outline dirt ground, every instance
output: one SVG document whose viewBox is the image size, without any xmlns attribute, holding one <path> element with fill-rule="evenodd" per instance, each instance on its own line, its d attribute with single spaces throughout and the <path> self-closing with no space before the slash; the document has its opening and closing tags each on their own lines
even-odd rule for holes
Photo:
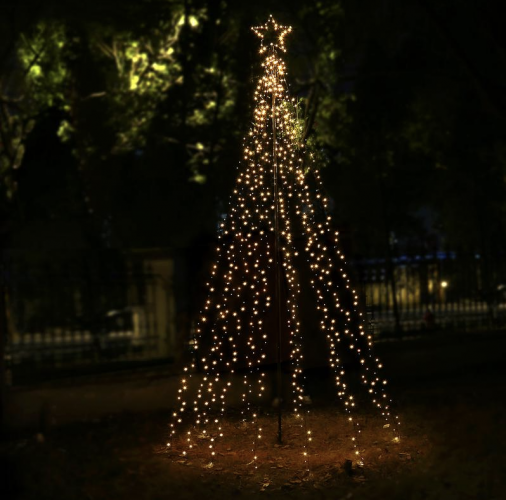
<svg viewBox="0 0 506 500">
<path fill-rule="evenodd" d="M 206 439 L 197 438 L 195 452 L 184 457 L 180 450 L 168 452 L 166 447 L 169 413 L 125 414 L 51 430 L 45 433 L 12 436 L 0 444 L 0 499 L 54 499 L 209 499 L 267 497 L 341 499 L 449 499 L 506 500 L 506 376 L 502 365 L 495 363 L 491 365 L 482 364 L 430 376 L 398 377 L 392 387 L 402 421 L 402 436 L 399 443 L 392 442 L 392 434 L 374 414 L 362 411 L 358 415 L 362 430 L 359 446 L 364 460 L 364 467 L 356 467 L 351 443 L 352 430 L 339 406 L 326 404 L 320 400 L 310 406 L 306 424 L 314 437 L 308 448 L 308 462 L 304 462 L 304 428 L 288 411 L 283 419 L 284 437 L 282 446 L 276 443 L 276 411 L 267 407 L 260 412 L 259 423 L 263 430 L 262 444 L 253 448 L 252 434 L 257 428 L 243 421 L 240 411 L 230 411 L 223 422 L 225 437 L 216 444 L 217 456 L 211 462 Z M 255 453 L 258 458 L 255 465 L 252 460 Z"/>
</svg>

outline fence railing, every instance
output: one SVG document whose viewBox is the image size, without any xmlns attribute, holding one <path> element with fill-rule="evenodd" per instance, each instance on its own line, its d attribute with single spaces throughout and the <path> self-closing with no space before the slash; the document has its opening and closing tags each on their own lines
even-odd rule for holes
<svg viewBox="0 0 506 500">
<path fill-rule="evenodd" d="M 99 264 L 103 268 L 99 271 L 85 259 L 76 264 L 76 258 L 60 260 L 56 269 L 45 269 L 40 267 L 25 267 L 22 259 L 11 259 L 8 266 L 4 266 L 4 287 L 8 333 L 4 351 L 7 383 L 16 384 L 61 375 L 75 371 L 94 371 L 162 359 L 169 359 L 173 354 L 173 324 L 169 311 L 172 306 L 172 284 L 144 264 L 140 273 L 127 262 L 109 266 L 108 259 L 100 259 Z"/>
<path fill-rule="evenodd" d="M 354 265 L 357 277 L 366 300 L 369 320 L 374 323 L 374 330 L 377 335 L 446 329 L 456 329 L 463 330 L 489 328 L 500 328 L 506 325 L 506 271 L 502 258 L 492 262 L 486 262 L 478 255 L 458 256 L 454 253 L 446 253 L 442 253 L 420 256 L 405 256 L 393 260 L 389 276 L 387 261 L 381 259 L 357 261 Z"/>
<path fill-rule="evenodd" d="M 8 333 L 4 353 L 7 384 L 18 384 L 85 370 L 92 372 L 119 366 L 137 366 L 143 363 L 179 357 L 188 339 L 180 332 L 175 332 L 175 312 L 173 284 L 144 263 L 139 267 L 116 255 L 90 259 L 74 257 L 57 261 L 53 266 L 29 265 L 21 258 L 11 258 L 4 268 L 3 280 L 7 329 Z M 368 318 L 376 337 L 400 335 L 407 332 L 436 332 L 442 329 L 463 330 L 506 327 L 506 258 L 486 263 L 479 255 L 458 256 L 452 253 L 420 256 L 407 256 L 394 259 L 390 266 L 384 259 L 354 261 L 355 278 L 366 301 Z"/>
</svg>

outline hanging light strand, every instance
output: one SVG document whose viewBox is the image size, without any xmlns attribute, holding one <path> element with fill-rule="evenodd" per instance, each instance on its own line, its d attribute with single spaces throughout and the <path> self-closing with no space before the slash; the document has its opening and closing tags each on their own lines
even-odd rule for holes
<svg viewBox="0 0 506 500">
<path fill-rule="evenodd" d="M 316 306 L 320 319 L 320 330 L 327 337 L 330 365 L 334 371 L 337 393 L 354 430 L 352 441 L 357 462 L 362 462 L 358 441 L 360 427 L 355 416 L 356 400 L 349 390 L 341 357 L 345 347 L 359 361 L 361 382 L 367 387 L 372 403 L 396 434 L 399 424 L 398 416 L 392 415 L 391 402 L 385 388 L 387 381 L 381 374 L 382 364 L 373 354 L 371 336 L 367 334 L 357 292 L 351 287 L 344 257 L 338 247 L 338 233 L 333 230 L 320 175 L 297 132 L 298 123 L 293 98 L 289 97 L 285 64 L 279 55 L 286 51 L 285 38 L 292 28 L 280 25 L 271 16 L 265 25 L 252 28 L 260 40 L 263 73 L 254 92 L 253 124 L 243 143 L 243 157 L 229 204 L 228 216 L 221 222 L 215 261 L 207 287 L 208 295 L 197 326 L 194 346 L 203 374 L 193 402 L 188 401 L 188 392 L 198 363 L 194 362 L 186 367 L 178 394 L 179 407 L 175 410 L 170 432 L 171 442 L 185 413 L 192 413 L 194 424 L 182 439 L 187 444 L 184 455 L 197 445 L 196 436 L 207 441 L 212 459 L 216 456 L 215 440 L 224 436 L 222 422 L 232 381 L 223 379 L 222 372 L 229 372 L 232 379 L 237 366 L 246 366 L 242 388 L 243 418 L 251 421 L 255 430 L 252 446 L 253 462 L 257 468 L 257 443 L 263 438 L 253 398 L 262 398 L 266 392 L 265 374 L 262 370 L 268 347 L 276 337 L 266 329 L 264 318 L 273 311 L 271 278 L 279 265 L 286 284 L 286 310 L 277 312 L 285 318 L 292 372 L 293 414 L 301 416 L 301 427 L 304 431 L 303 455 L 307 469 L 309 444 L 312 438 L 304 409 L 303 339 L 298 310 L 301 289 L 295 261 L 300 260 L 290 220 L 295 214 L 305 238 L 305 251 L 307 263 L 312 273 L 311 285 L 316 295 Z M 304 161 L 309 161 L 316 185 L 315 191 L 309 187 Z M 200 354 L 205 338 L 210 338 L 207 354 Z M 272 243 L 273 238 L 280 242 L 279 261 Z"/>
</svg>

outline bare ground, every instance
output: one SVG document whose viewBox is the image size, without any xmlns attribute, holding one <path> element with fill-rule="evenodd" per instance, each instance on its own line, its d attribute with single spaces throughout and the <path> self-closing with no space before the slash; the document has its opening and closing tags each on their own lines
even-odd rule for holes
<svg viewBox="0 0 506 500">
<path fill-rule="evenodd" d="M 304 428 L 287 412 L 285 416 L 283 445 L 276 442 L 276 412 L 271 408 L 261 411 L 259 421 L 264 433 L 261 442 L 254 447 L 252 436 L 257 427 L 244 423 L 240 411 L 230 411 L 223 422 L 225 438 L 216 444 L 217 455 L 211 462 L 207 439 L 196 439 L 193 453 L 183 457 L 176 441 L 174 451 L 168 452 L 166 446 L 169 412 L 119 415 L 51 430 L 47 433 L 12 436 L 0 444 L 0 499 L 7 499 L 174 499 L 204 498 L 208 499 L 265 497 L 355 499 L 461 499 L 498 500 L 506 498 L 506 375 L 501 364 L 482 364 L 444 373 L 416 376 L 406 379 L 399 377 L 392 384 L 402 420 L 402 437 L 400 443 L 392 443 L 392 434 L 374 414 L 360 411 L 358 417 L 362 430 L 360 446 L 365 466 L 357 468 L 351 444 L 352 430 L 340 407 L 316 402 L 311 406 L 306 425 L 312 431 L 313 441 L 309 443 L 307 464 L 304 459 Z M 251 463 L 254 455 L 258 457 L 256 464 Z"/>
</svg>

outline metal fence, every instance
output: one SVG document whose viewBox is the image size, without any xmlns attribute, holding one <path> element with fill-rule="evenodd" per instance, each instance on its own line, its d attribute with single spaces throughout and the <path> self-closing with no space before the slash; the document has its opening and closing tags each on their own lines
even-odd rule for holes
<svg viewBox="0 0 506 500">
<path fill-rule="evenodd" d="M 434 331 L 444 329 L 453 329 L 464 330 L 505 327 L 506 323 L 506 270 L 503 259 L 485 260 L 478 254 L 460 256 L 452 252 L 447 253 L 441 252 L 434 254 L 405 256 L 393 259 L 390 264 L 384 259 L 372 259 L 355 262 L 354 266 L 362 292 L 366 299 L 368 314 L 376 335 L 397 334 L 405 332 Z"/>
<path fill-rule="evenodd" d="M 179 357 L 190 335 L 180 323 L 178 332 L 175 326 L 175 294 L 170 274 L 164 273 L 151 261 L 112 252 L 98 255 L 42 256 L 10 255 L 2 259 L 6 319 L 8 335 L 4 353 L 7 385 L 65 376 L 71 373 L 87 371 L 93 373 L 105 369 L 134 366 Z M 440 253 L 423 256 L 405 256 L 393 259 L 390 263 L 383 259 L 354 261 L 355 278 L 366 300 L 368 316 L 374 333 L 377 337 L 415 332 L 439 331 L 443 329 L 463 330 L 506 327 L 506 259 L 485 260 L 477 255 L 459 256 L 453 253 Z"/>
<path fill-rule="evenodd" d="M 130 261 L 116 252 L 98 256 L 76 256 L 45 259 L 35 262 L 30 258 L 17 256 L 4 259 L 4 285 L 8 334 L 5 346 L 5 364 L 7 384 L 16 384 L 65 375 L 71 372 L 96 371 L 171 357 L 174 333 L 171 321 L 172 288 L 166 277 L 157 274 L 149 263 Z"/>
</svg>

